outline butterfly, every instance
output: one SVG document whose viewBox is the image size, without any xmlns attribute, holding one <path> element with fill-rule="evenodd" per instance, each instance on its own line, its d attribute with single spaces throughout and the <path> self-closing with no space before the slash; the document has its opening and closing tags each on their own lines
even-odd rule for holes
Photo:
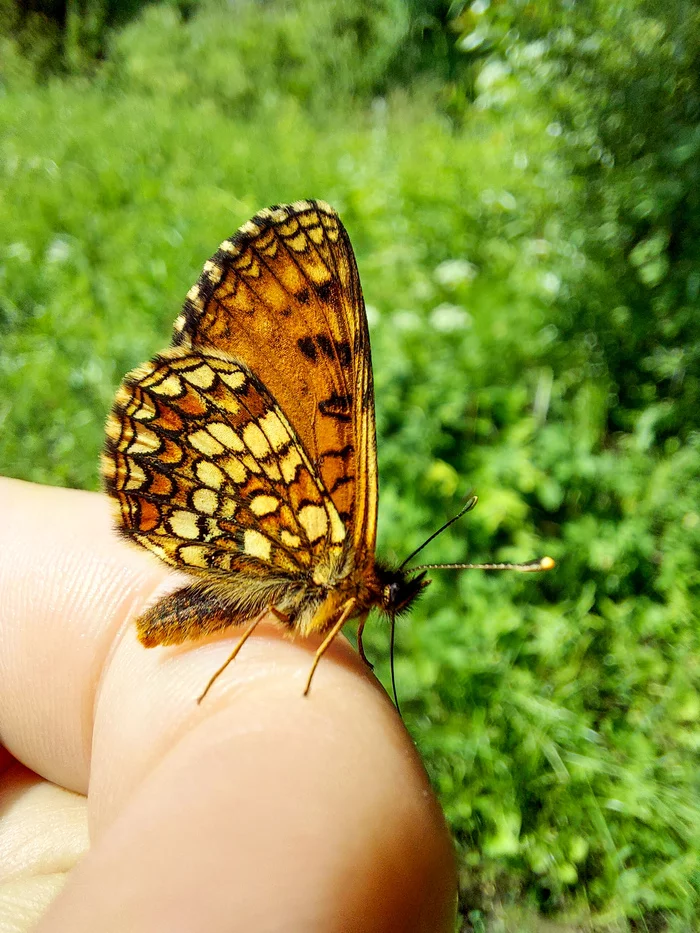
<svg viewBox="0 0 700 933">
<path fill-rule="evenodd" d="M 372 364 L 366 312 L 356 262 L 348 236 L 335 210 L 323 201 L 306 200 L 262 210 L 220 245 L 189 292 L 175 325 L 172 345 L 124 377 L 107 421 L 102 470 L 106 491 L 114 502 L 119 532 L 193 580 L 145 611 L 136 621 L 137 635 L 145 647 L 178 644 L 236 626 L 245 627 L 232 655 L 212 677 L 199 701 L 266 615 L 272 613 L 292 634 L 322 636 L 303 692 L 307 694 L 320 659 L 347 621 L 358 618 L 357 649 L 368 665 L 361 637 L 369 611 L 376 607 L 392 621 L 392 659 L 394 623 L 427 586 L 426 571 L 437 565 L 395 567 L 375 557 L 378 487 Z M 545 558 L 520 565 L 442 565 L 448 567 L 514 568 L 527 571 L 548 569 L 554 562 Z M 476 504 L 473 497 L 459 515 Z"/>
</svg>

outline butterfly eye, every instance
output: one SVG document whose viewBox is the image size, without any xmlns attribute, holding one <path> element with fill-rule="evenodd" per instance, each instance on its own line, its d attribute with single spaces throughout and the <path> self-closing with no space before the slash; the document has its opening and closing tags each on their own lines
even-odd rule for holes
<svg viewBox="0 0 700 933">
<path fill-rule="evenodd" d="M 411 603 L 421 589 L 421 584 L 419 580 L 413 581 L 404 580 L 394 581 L 386 585 L 383 590 L 383 605 L 385 610 L 390 613 L 400 613 Z"/>
<path fill-rule="evenodd" d="M 399 585 L 395 582 L 392 582 L 385 585 L 382 592 L 382 601 L 384 606 L 389 612 L 394 610 L 399 599 L 400 589 Z"/>
</svg>

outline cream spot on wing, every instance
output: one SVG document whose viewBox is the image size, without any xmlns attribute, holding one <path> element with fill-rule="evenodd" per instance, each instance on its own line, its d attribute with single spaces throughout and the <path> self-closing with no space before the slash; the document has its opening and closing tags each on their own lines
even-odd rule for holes
<svg viewBox="0 0 700 933">
<path fill-rule="evenodd" d="M 232 359 L 214 356 L 207 359 L 207 363 L 216 369 L 220 373 L 226 372 L 228 373 L 241 371 L 241 366 Z"/>
<path fill-rule="evenodd" d="M 179 396 L 183 391 L 183 387 L 181 379 L 178 375 L 172 373 L 161 381 L 153 383 L 151 391 L 159 395 L 170 397 Z"/>
<path fill-rule="evenodd" d="M 322 218 L 322 222 L 329 240 L 334 243 L 338 241 L 339 233 L 338 227 L 334 217 L 324 214 Z"/>
<path fill-rule="evenodd" d="M 119 418 L 114 413 L 110 413 L 107 419 L 105 431 L 108 437 L 115 442 L 119 440 L 122 429 L 122 424 Z"/>
<path fill-rule="evenodd" d="M 131 404 L 133 399 L 132 390 L 122 384 L 118 389 L 115 398 L 115 404 L 121 408 L 126 408 Z"/>
<path fill-rule="evenodd" d="M 258 250 L 266 256 L 270 258 L 274 258 L 278 251 L 278 241 L 272 238 L 269 243 L 262 246 L 258 243 L 257 246 Z"/>
<path fill-rule="evenodd" d="M 187 545 L 179 548 L 178 553 L 179 557 L 186 565 L 207 569 L 209 565 L 206 558 L 207 549 L 198 545 Z"/>
<path fill-rule="evenodd" d="M 128 447 L 128 451 L 132 454 L 153 452 L 159 450 L 161 446 L 161 442 L 157 435 L 152 430 L 142 425 L 136 424 L 135 439 Z"/>
<path fill-rule="evenodd" d="M 278 464 L 274 461 L 269 463 L 263 462 L 261 465 L 264 472 L 268 478 L 274 481 L 278 481 L 282 479 L 281 474 Z"/>
<path fill-rule="evenodd" d="M 214 422 L 207 426 L 208 432 L 228 450 L 239 451 L 245 450 L 245 445 L 235 431 L 228 425 L 222 422 Z"/>
<path fill-rule="evenodd" d="M 273 449 L 277 451 L 289 441 L 289 435 L 286 429 L 275 412 L 271 410 L 266 415 L 259 419 L 258 423 Z"/>
<path fill-rule="evenodd" d="M 191 287 L 187 293 L 187 299 L 200 311 L 203 307 L 203 301 L 201 297 L 200 292 L 199 286 L 195 284 Z"/>
<path fill-rule="evenodd" d="M 328 529 L 328 517 L 326 511 L 323 507 L 317 505 L 309 504 L 300 509 L 297 515 L 298 520 L 305 532 L 308 540 L 312 543 L 325 536 Z"/>
<path fill-rule="evenodd" d="M 267 439 L 259 427 L 256 423 L 251 422 L 243 429 L 243 439 L 253 455 L 257 459 L 262 459 L 269 455 L 271 451 L 270 446 Z"/>
<path fill-rule="evenodd" d="M 193 448 L 209 458 L 220 455 L 224 452 L 225 447 L 221 444 L 204 429 L 199 429 L 188 436 L 189 443 Z"/>
<path fill-rule="evenodd" d="M 263 561 L 269 561 L 271 550 L 271 544 L 270 540 L 258 531 L 254 529 L 247 529 L 244 535 L 244 551 L 249 556 L 255 557 Z"/>
<path fill-rule="evenodd" d="M 240 457 L 240 461 L 251 473 L 259 474 L 263 471 L 260 464 L 251 454 L 247 454 Z"/>
<path fill-rule="evenodd" d="M 206 488 L 201 488 L 196 490 L 193 494 L 192 502 L 196 510 L 207 515 L 213 515 L 217 510 L 219 502 L 219 497 L 213 490 Z"/>
<path fill-rule="evenodd" d="M 245 481 L 248 475 L 248 470 L 238 457 L 230 456 L 220 461 L 220 465 L 225 472 L 234 484 L 239 485 Z"/>
<path fill-rule="evenodd" d="M 280 500 L 276 497 L 271 495 L 258 495 L 253 498 L 250 503 L 250 508 L 253 513 L 258 516 L 263 516 L 271 514 L 276 511 L 280 504 Z"/>
<path fill-rule="evenodd" d="M 285 529 L 281 533 L 280 537 L 281 541 L 285 546 L 296 550 L 301 544 L 301 540 L 299 536 L 292 533 Z"/>
<path fill-rule="evenodd" d="M 281 223 L 278 227 L 279 234 L 286 238 L 291 237 L 299 231 L 300 227 L 298 220 L 293 214 L 285 223 Z M 302 236 L 304 235 L 302 231 Z"/>
<path fill-rule="evenodd" d="M 247 266 L 244 262 L 237 266 L 241 275 L 252 278 L 256 278 L 260 277 L 260 264 L 257 259 L 253 259 Z"/>
<path fill-rule="evenodd" d="M 173 356 L 173 352 L 177 352 L 177 348 L 171 347 L 164 351 L 163 351 L 161 355 L 169 360 L 169 364 L 172 370 L 180 371 L 189 368 L 192 364 L 193 361 L 191 357 L 187 356 Z M 164 374 L 168 372 L 167 368 L 164 365 L 160 371 L 160 375 Z"/>
<path fill-rule="evenodd" d="M 221 536 L 223 532 L 219 526 L 217 520 L 208 516 L 205 520 L 205 525 L 206 529 L 202 537 L 202 541 L 209 542 Z"/>
<path fill-rule="evenodd" d="M 245 384 L 247 378 L 245 373 L 240 370 L 236 370 L 229 373 L 219 372 L 219 375 L 223 382 L 230 388 L 236 390 Z"/>
<path fill-rule="evenodd" d="M 199 529 L 197 523 L 197 516 L 193 513 L 182 510 L 176 510 L 170 518 L 169 523 L 171 530 L 176 536 L 186 539 L 195 539 L 199 538 Z"/>
<path fill-rule="evenodd" d="M 207 260 L 204 265 L 203 272 L 213 282 L 218 282 L 221 278 L 223 271 L 221 267 L 211 260 Z"/>
<path fill-rule="evenodd" d="M 234 499 L 226 496 L 221 503 L 219 513 L 220 518 L 223 520 L 230 520 L 234 519 L 237 509 L 237 505 Z"/>
<path fill-rule="evenodd" d="M 198 479 L 207 486 L 213 489 L 220 489 L 225 480 L 223 472 L 214 464 L 208 461 L 201 461 L 196 464 L 195 471 Z"/>
<path fill-rule="evenodd" d="M 142 399 L 141 406 L 133 412 L 133 416 L 135 419 L 142 420 L 150 420 L 155 416 L 157 412 L 155 404 L 149 397 L 143 395 Z"/>
<path fill-rule="evenodd" d="M 140 535 L 134 535 L 134 539 L 142 546 L 163 560 L 168 563 L 172 563 L 170 554 L 168 552 L 163 546 L 156 543 L 148 536 L 138 534 Z"/>
<path fill-rule="evenodd" d="M 175 331 L 180 332 L 184 329 L 186 322 L 186 316 L 181 313 L 175 321 L 173 326 Z"/>
<path fill-rule="evenodd" d="M 279 461 L 279 465 L 281 470 L 281 474 L 286 484 L 290 484 L 297 476 L 298 469 L 302 462 L 300 454 L 296 447 L 292 447 Z"/>
<path fill-rule="evenodd" d="M 294 206 L 297 210 L 297 218 L 300 224 L 304 228 L 308 228 L 319 223 L 319 219 L 317 214 L 310 203 L 306 202 L 298 202 Z"/>
<path fill-rule="evenodd" d="M 255 236 L 259 233 L 261 228 L 252 220 L 248 220 L 240 229 L 240 233 L 251 236 Z"/>
<path fill-rule="evenodd" d="M 328 510 L 330 518 L 331 528 L 331 543 L 336 544 L 342 543 L 345 539 L 346 535 L 346 529 L 337 511 L 332 503 L 328 503 Z"/>
<path fill-rule="evenodd" d="M 235 254 L 238 252 L 238 248 L 232 241 L 227 239 L 220 244 L 219 249 L 223 252 L 231 254 Z"/>
<path fill-rule="evenodd" d="M 191 384 L 201 389 L 209 389 L 215 380 L 215 374 L 209 366 L 205 365 L 201 365 L 195 369 L 183 373 L 184 379 Z"/>
<path fill-rule="evenodd" d="M 124 484 L 128 476 L 128 472 L 123 462 L 115 469 L 113 478 L 116 488 L 120 490 L 124 488 Z"/>
<path fill-rule="evenodd" d="M 106 480 L 112 481 L 116 474 L 116 468 L 115 463 L 112 457 L 105 453 L 101 453 L 101 471 Z"/>
<path fill-rule="evenodd" d="M 136 490 L 141 488 L 146 482 L 146 475 L 143 469 L 134 461 L 130 461 L 128 479 L 124 488 L 127 490 Z"/>
</svg>

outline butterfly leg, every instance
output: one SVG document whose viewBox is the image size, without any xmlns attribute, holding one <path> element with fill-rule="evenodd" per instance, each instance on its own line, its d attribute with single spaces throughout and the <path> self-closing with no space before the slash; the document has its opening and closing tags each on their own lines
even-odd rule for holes
<svg viewBox="0 0 700 933">
<path fill-rule="evenodd" d="M 373 671 L 374 666 L 366 656 L 363 645 L 362 636 L 367 618 L 367 614 L 360 619 L 357 631 L 357 643 L 358 651 L 362 659 L 369 669 Z"/>
<path fill-rule="evenodd" d="M 246 629 L 230 655 L 224 663 L 214 674 L 210 679 L 203 692 L 198 698 L 197 703 L 200 704 L 214 683 L 227 667 L 236 657 L 243 645 L 253 632 L 262 619 L 270 612 L 272 612 L 284 621 L 287 617 L 279 613 L 272 607 L 265 607 L 253 620 Z"/>
<path fill-rule="evenodd" d="M 314 659 L 306 684 L 303 695 L 308 695 L 310 688 L 312 679 L 320 659 L 343 626 L 352 612 L 356 602 L 356 598 L 350 598 L 343 606 L 340 614 L 337 620 L 317 650 Z"/>
</svg>

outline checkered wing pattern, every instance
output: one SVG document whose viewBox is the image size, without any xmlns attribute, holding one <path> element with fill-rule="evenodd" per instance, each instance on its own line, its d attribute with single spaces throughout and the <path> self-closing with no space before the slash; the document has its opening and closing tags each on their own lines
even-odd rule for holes
<svg viewBox="0 0 700 933">
<path fill-rule="evenodd" d="M 268 605 L 287 611 L 292 626 L 312 592 L 340 577 L 343 566 L 361 570 L 374 562 L 377 490 L 374 409 L 369 339 L 358 273 L 348 237 L 333 209 L 321 202 L 306 201 L 262 211 L 221 246 L 189 293 L 176 325 L 173 346 L 127 375 L 118 391 L 106 431 L 103 471 L 107 491 L 115 502 L 121 532 L 173 567 L 192 573 L 198 582 L 157 606 L 138 621 L 139 636 L 145 644 L 173 643 L 241 622 Z M 323 628 L 330 613 L 314 616 Z"/>
</svg>

